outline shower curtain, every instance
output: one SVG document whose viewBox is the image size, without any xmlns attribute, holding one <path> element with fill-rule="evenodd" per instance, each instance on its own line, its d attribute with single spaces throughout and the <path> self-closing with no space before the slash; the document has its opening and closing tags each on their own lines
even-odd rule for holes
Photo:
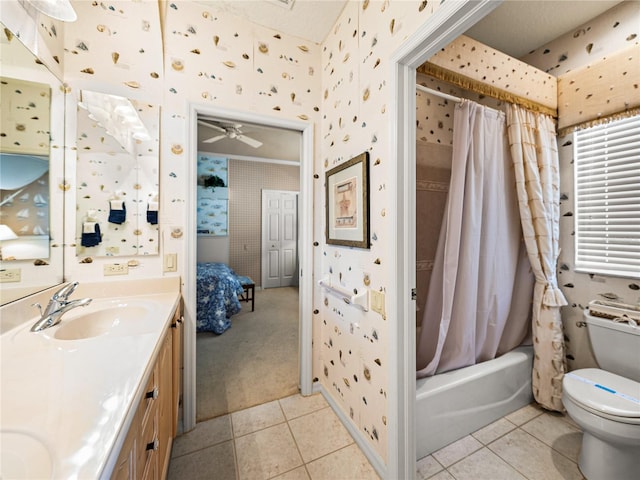
<svg viewBox="0 0 640 480">
<path fill-rule="evenodd" d="M 549 410 L 563 411 L 562 396 L 562 382 L 565 370 L 564 340 L 560 312 L 560 307 L 568 304 L 558 285 L 555 267 L 559 254 L 559 163 L 554 122 L 549 116 L 529 111 L 515 105 L 509 105 L 507 111 L 508 133 L 515 172 L 522 228 L 529 257 L 536 279 L 533 299 L 532 322 L 535 353 L 532 376 L 532 386 L 535 400 Z"/>
<path fill-rule="evenodd" d="M 507 139 L 504 114 L 466 100 L 455 107 L 452 171 L 450 186 L 417 349 L 417 374 L 419 378 L 489 360 L 520 345 L 529 333 L 533 279 L 522 238 L 515 181 Z"/>
</svg>

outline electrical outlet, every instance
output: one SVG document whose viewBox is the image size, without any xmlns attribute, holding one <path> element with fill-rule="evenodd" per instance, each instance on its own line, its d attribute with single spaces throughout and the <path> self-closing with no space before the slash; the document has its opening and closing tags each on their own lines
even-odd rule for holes
<svg viewBox="0 0 640 480">
<path fill-rule="evenodd" d="M 0 270 L 0 283 L 19 282 L 21 281 L 21 269 L 4 269 Z"/>
<path fill-rule="evenodd" d="M 104 264 L 104 276 L 121 275 L 128 275 L 128 266 L 125 262 L 125 264 Z"/>
<path fill-rule="evenodd" d="M 163 271 L 166 272 L 177 272 L 177 254 L 175 253 L 168 253 L 164 255 L 164 266 Z"/>
<path fill-rule="evenodd" d="M 385 314 L 385 293 L 375 290 L 370 290 L 371 300 L 371 309 L 376 312 L 384 316 Z"/>
</svg>

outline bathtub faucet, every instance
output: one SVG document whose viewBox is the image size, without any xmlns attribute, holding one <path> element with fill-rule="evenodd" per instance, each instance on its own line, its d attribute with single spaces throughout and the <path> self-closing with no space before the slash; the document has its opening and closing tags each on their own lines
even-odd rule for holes
<svg viewBox="0 0 640 480">
<path fill-rule="evenodd" d="M 88 305 L 93 300 L 90 298 L 79 299 L 71 301 L 67 299 L 75 290 L 79 282 L 73 282 L 64 286 L 53 294 L 53 295 L 43 313 L 41 305 L 37 303 L 33 305 L 38 307 L 41 317 L 31 328 L 31 332 L 38 332 L 51 327 L 60 323 L 62 315 L 68 311 L 77 307 Z"/>
</svg>

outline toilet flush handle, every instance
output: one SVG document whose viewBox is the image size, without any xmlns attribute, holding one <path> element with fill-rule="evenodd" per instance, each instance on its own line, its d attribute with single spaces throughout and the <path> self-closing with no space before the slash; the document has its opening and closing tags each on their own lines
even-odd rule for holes
<svg viewBox="0 0 640 480">
<path fill-rule="evenodd" d="M 581 320 L 582 321 L 576 321 L 576 326 L 580 328 L 586 327 L 587 325 L 587 323 L 586 322 Z"/>
</svg>

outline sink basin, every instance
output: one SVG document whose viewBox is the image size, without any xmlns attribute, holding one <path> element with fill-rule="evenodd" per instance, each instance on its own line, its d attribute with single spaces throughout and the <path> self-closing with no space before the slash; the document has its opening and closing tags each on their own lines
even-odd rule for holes
<svg viewBox="0 0 640 480">
<path fill-rule="evenodd" d="M 138 305 L 124 304 L 90 311 L 73 317 L 63 317 L 60 325 L 51 332 L 53 337 L 60 340 L 74 340 L 91 338 L 106 335 L 120 336 L 125 335 L 138 335 L 153 332 L 154 325 L 151 305 Z"/>
<path fill-rule="evenodd" d="M 0 444 L 2 447 L 0 450 L 0 478 L 5 479 L 39 479 L 52 478 L 53 470 L 53 463 L 51 455 L 47 447 L 37 439 L 26 433 L 4 430 L 0 432 Z"/>
</svg>

